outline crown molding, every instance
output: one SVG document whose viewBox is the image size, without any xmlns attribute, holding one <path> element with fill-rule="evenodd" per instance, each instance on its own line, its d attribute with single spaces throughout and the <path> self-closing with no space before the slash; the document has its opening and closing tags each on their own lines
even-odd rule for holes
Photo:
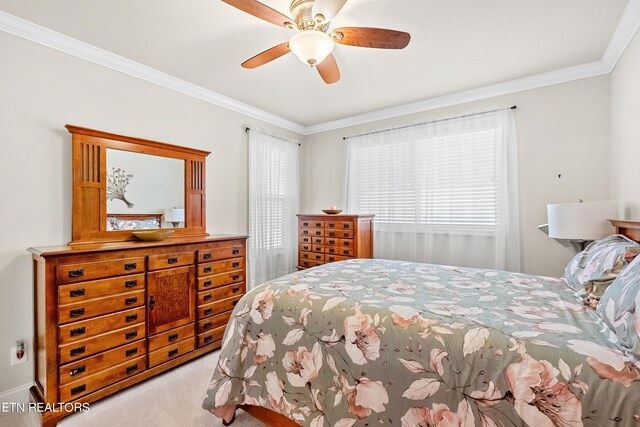
<svg viewBox="0 0 640 427">
<path fill-rule="evenodd" d="M 413 103 L 387 108 L 324 123 L 306 127 L 304 135 L 309 135 L 391 118 L 432 110 L 494 97 L 553 85 L 601 75 L 609 73 L 608 69 L 602 61 L 598 61 L 581 65 L 518 79 L 480 88 L 429 99 Z"/>
<path fill-rule="evenodd" d="M 630 0 L 608 45 L 602 58 L 603 63 L 608 67 L 609 72 L 612 72 L 629 44 L 640 27 L 640 0 Z"/>
<path fill-rule="evenodd" d="M 203 101 L 228 109 L 305 136 L 352 126 L 480 100 L 611 73 L 640 26 L 640 0 L 630 0 L 601 60 L 581 65 L 522 78 L 408 104 L 377 110 L 332 121 L 305 126 L 186 81 L 62 34 L 0 10 L 0 30 L 28 40 L 132 76 Z"/>
<path fill-rule="evenodd" d="M 105 50 L 57 32 L 0 10 L 0 30 L 5 32 L 68 54 L 103 66 L 186 95 L 245 115 L 280 127 L 301 134 L 305 131 L 305 127 L 281 117 L 238 101 L 202 87 L 115 54 Z"/>
</svg>

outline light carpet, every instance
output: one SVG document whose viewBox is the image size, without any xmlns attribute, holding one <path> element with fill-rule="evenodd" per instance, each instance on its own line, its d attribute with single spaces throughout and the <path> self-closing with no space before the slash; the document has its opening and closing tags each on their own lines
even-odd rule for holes
<svg viewBox="0 0 640 427">
<path fill-rule="evenodd" d="M 223 426 L 221 420 L 200 407 L 213 374 L 220 352 L 216 351 L 137 385 L 120 392 L 113 396 L 91 404 L 89 412 L 75 414 L 60 421 L 58 427 L 137 427 L 142 426 L 177 427 L 198 426 L 215 427 Z M 34 417 L 27 414 L 0 414 L 0 426 L 31 427 L 35 425 Z M 265 425 L 239 409 L 233 427 L 251 427 Z"/>
</svg>

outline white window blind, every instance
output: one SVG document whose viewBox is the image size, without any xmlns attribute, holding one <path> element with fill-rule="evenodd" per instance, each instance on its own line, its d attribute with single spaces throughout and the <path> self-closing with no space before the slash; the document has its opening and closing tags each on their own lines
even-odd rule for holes
<svg viewBox="0 0 640 427">
<path fill-rule="evenodd" d="M 492 111 L 355 136 L 346 139 L 345 206 L 349 213 L 375 213 L 376 240 L 376 256 L 433 262 L 427 254 L 458 251 L 471 245 L 494 257 L 474 264 L 482 267 L 511 268 L 516 272 L 519 268 L 519 230 L 517 190 L 515 123 L 510 109 Z M 476 240 L 443 241 L 443 235 L 476 236 Z M 470 262 L 456 262 L 440 257 L 437 262 L 466 265 Z M 436 240 L 428 236 L 441 236 Z"/>
<path fill-rule="evenodd" d="M 298 142 L 257 130 L 253 129 L 249 131 L 249 282 L 251 287 L 294 271 L 297 242 L 296 216 L 299 208 L 299 165 Z"/>
</svg>

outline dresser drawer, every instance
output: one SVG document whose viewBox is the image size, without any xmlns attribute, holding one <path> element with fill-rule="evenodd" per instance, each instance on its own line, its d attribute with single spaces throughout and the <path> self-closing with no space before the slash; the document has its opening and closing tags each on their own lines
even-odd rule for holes
<svg viewBox="0 0 640 427">
<path fill-rule="evenodd" d="M 341 248 L 353 248 L 354 244 L 354 240 L 348 239 L 339 239 L 337 245 L 338 246 Z"/>
<path fill-rule="evenodd" d="M 324 246 L 324 252 L 327 254 L 337 254 L 339 249 L 339 247 L 335 246 Z"/>
<path fill-rule="evenodd" d="M 85 378 L 81 380 L 70 383 L 59 388 L 60 402 L 66 402 L 71 401 L 98 390 L 102 388 L 144 371 L 146 368 L 146 357 L 143 356 L 120 364 Z"/>
<path fill-rule="evenodd" d="M 323 253 L 311 253 L 307 259 L 309 260 L 318 261 L 324 261 L 325 259 L 325 257 Z"/>
<path fill-rule="evenodd" d="M 222 340 L 224 333 L 226 329 L 226 325 L 213 329 L 208 332 L 198 335 L 198 348 L 212 343 L 218 341 Z"/>
<path fill-rule="evenodd" d="M 198 266 L 198 275 L 199 277 L 212 274 L 216 274 L 231 271 L 238 270 L 242 270 L 244 266 L 244 258 L 235 258 L 228 260 L 208 263 L 200 264 Z"/>
<path fill-rule="evenodd" d="M 328 245 L 338 245 L 339 239 L 337 238 L 326 238 L 325 240 L 325 244 Z"/>
<path fill-rule="evenodd" d="M 74 303 L 91 299 L 144 289 L 145 285 L 145 274 L 135 274 L 137 275 L 124 276 L 113 278 L 58 286 L 58 299 L 59 305 Z"/>
<path fill-rule="evenodd" d="M 300 235 L 313 237 L 324 236 L 325 231 L 324 229 L 308 228 L 304 228 L 300 229 Z"/>
<path fill-rule="evenodd" d="M 197 329 L 199 335 L 200 334 L 204 333 L 220 327 L 225 327 L 228 323 L 232 313 L 230 310 L 221 314 L 204 319 L 199 321 Z"/>
<path fill-rule="evenodd" d="M 245 291 L 245 287 L 244 283 L 238 283 L 234 284 L 215 288 L 209 291 L 202 292 L 198 292 L 197 300 L 198 299 L 197 305 L 201 305 L 206 304 L 239 295 L 243 295 Z"/>
<path fill-rule="evenodd" d="M 325 231 L 325 235 L 326 237 L 337 238 L 353 238 L 354 236 L 353 231 L 349 231 L 330 229 Z"/>
<path fill-rule="evenodd" d="M 112 314 L 97 317 L 87 320 L 83 320 L 58 327 L 58 342 L 61 344 L 88 338 L 92 336 L 118 329 L 131 325 L 140 323 L 145 321 L 145 306 L 133 309 L 123 311 Z"/>
<path fill-rule="evenodd" d="M 58 315 L 58 322 L 62 324 L 123 310 L 141 306 L 145 304 L 145 293 L 143 289 L 139 291 L 131 292 L 102 298 L 94 299 L 67 305 L 59 306 Z"/>
<path fill-rule="evenodd" d="M 242 271 L 233 272 L 220 274 L 204 277 L 198 278 L 198 291 L 210 290 L 209 289 L 226 285 L 243 281 L 244 279 L 244 275 Z"/>
<path fill-rule="evenodd" d="M 304 251 L 299 251 L 298 259 L 300 260 L 307 259 L 312 259 L 312 256 L 316 254 L 313 253 Z"/>
<path fill-rule="evenodd" d="M 126 345 L 74 362 L 64 365 L 59 368 L 59 372 L 60 384 L 64 385 L 70 382 L 79 380 L 86 377 L 97 373 L 111 367 L 142 356 L 146 354 L 146 348 L 144 339 L 139 341 Z"/>
<path fill-rule="evenodd" d="M 348 221 L 327 221 L 324 226 L 328 229 L 343 230 L 351 230 L 354 228 L 353 223 L 354 222 Z"/>
<path fill-rule="evenodd" d="M 65 363 L 83 358 L 92 355 L 132 342 L 136 341 L 146 336 L 146 323 L 142 323 L 128 327 L 120 329 L 107 333 L 67 344 L 59 345 L 59 359 L 60 363 Z"/>
<path fill-rule="evenodd" d="M 150 368 L 158 365 L 190 352 L 195 349 L 195 337 L 191 337 L 184 340 L 157 350 L 149 352 L 149 366 Z"/>
<path fill-rule="evenodd" d="M 299 263 L 300 266 L 307 268 L 309 268 L 317 266 L 324 264 L 325 263 L 321 261 L 305 260 L 300 260 Z"/>
<path fill-rule="evenodd" d="M 325 252 L 324 251 L 324 246 L 320 245 L 312 245 L 312 252 L 321 253 Z"/>
<path fill-rule="evenodd" d="M 311 252 L 312 248 L 312 245 L 310 244 L 301 244 L 303 243 L 299 244 L 299 250 L 302 251 Z"/>
<path fill-rule="evenodd" d="M 181 266 L 191 265 L 195 263 L 195 253 L 193 252 L 184 252 L 171 254 L 159 255 L 152 255 L 148 256 L 148 270 L 150 271 L 169 268 Z"/>
<path fill-rule="evenodd" d="M 325 239 L 321 237 L 312 237 L 312 243 L 318 245 L 326 244 L 325 243 Z"/>
<path fill-rule="evenodd" d="M 214 302 L 210 304 L 203 305 L 198 307 L 198 318 L 202 319 L 228 311 L 234 309 L 241 297 L 240 295 L 236 297 Z"/>
<path fill-rule="evenodd" d="M 302 220 L 298 223 L 303 227 L 308 228 L 323 228 L 325 223 L 324 221 L 318 221 L 320 220 L 312 221 L 306 220 Z"/>
<path fill-rule="evenodd" d="M 244 245 L 241 244 L 241 241 L 238 241 L 238 246 L 232 246 L 219 248 L 215 248 L 202 250 L 198 250 L 198 262 L 200 263 L 240 257 L 245 257 Z"/>
<path fill-rule="evenodd" d="M 299 242 L 301 243 L 308 244 L 312 244 L 312 237 L 310 236 L 300 236 L 299 238 Z"/>
<path fill-rule="evenodd" d="M 341 256 L 335 255 L 325 255 L 325 261 L 328 262 L 336 262 L 351 259 L 350 257 Z"/>
<path fill-rule="evenodd" d="M 347 256 L 351 257 L 354 256 L 354 252 L 355 253 L 353 248 L 349 248 L 337 247 L 337 249 L 336 254 L 342 256 Z"/>
<path fill-rule="evenodd" d="M 57 280 L 59 284 L 74 283 L 95 279 L 138 273 L 143 273 L 145 268 L 144 257 L 138 257 L 136 258 L 130 258 L 78 264 L 63 265 L 57 266 Z"/>
<path fill-rule="evenodd" d="M 163 333 L 157 334 L 149 337 L 148 342 L 149 352 L 159 349 L 163 347 L 177 343 L 195 335 L 195 328 L 193 323 L 170 330 Z"/>
</svg>

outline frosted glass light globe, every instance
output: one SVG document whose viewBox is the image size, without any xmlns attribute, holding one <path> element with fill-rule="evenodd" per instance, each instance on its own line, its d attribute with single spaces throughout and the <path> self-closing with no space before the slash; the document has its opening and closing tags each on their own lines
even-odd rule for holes
<svg viewBox="0 0 640 427">
<path fill-rule="evenodd" d="M 332 37 L 321 31 L 315 30 L 308 30 L 297 33 L 290 39 L 289 46 L 290 50 L 304 63 L 313 66 L 322 63 L 333 51 L 335 47 L 335 42 Z"/>
</svg>

